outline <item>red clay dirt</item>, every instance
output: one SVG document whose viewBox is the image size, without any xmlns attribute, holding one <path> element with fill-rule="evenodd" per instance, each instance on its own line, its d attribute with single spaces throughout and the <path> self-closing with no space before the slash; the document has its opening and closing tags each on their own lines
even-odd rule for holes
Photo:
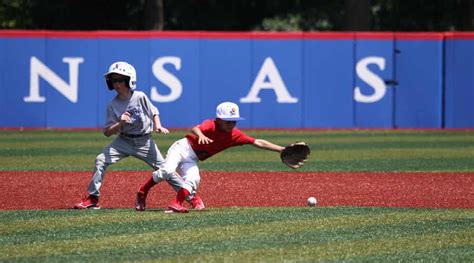
<svg viewBox="0 0 474 263">
<path fill-rule="evenodd" d="M 305 206 L 308 197 L 313 196 L 317 198 L 319 206 L 363 206 L 429 208 L 474 208 L 474 172 L 444 173 L 411 173 L 379 172 L 375 173 L 351 172 L 210 172 L 203 171 L 201 177 L 200 194 L 208 208 L 239 206 L 243 207 L 260 206 Z M 91 176 L 91 172 L 25 171 L 1 171 L 0 176 L 0 210 L 51 209 L 69 209 L 84 196 Z M 135 192 L 141 183 L 151 176 L 151 172 L 144 171 L 110 172 L 106 176 L 103 186 L 100 204 L 102 208 L 134 208 Z M 175 195 L 174 190 L 164 181 L 152 189 L 149 195 L 147 203 L 148 208 L 165 208 Z"/>
</svg>

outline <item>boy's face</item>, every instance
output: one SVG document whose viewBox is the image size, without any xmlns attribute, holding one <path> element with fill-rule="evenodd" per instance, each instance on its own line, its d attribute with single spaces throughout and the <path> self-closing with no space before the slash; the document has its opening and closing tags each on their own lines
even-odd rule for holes
<svg viewBox="0 0 474 263">
<path fill-rule="evenodd" d="M 109 75 L 109 80 L 115 90 L 119 93 L 126 91 L 128 91 L 128 84 L 127 86 L 128 77 L 119 74 L 113 73 Z"/>
<path fill-rule="evenodd" d="M 220 130 L 226 132 L 231 132 L 236 125 L 236 121 L 227 121 L 217 118 L 216 119 L 216 127 Z"/>
</svg>

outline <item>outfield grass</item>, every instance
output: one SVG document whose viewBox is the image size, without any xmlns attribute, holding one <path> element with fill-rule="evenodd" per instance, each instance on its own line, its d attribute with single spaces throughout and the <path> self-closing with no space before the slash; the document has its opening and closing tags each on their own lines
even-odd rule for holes
<svg viewBox="0 0 474 263">
<path fill-rule="evenodd" d="M 166 214 L 158 210 L 140 213 L 130 210 L 101 210 L 79 211 L 70 210 L 46 211 L 16 211 L 2 212 L 0 228 L 0 261 L 98 261 L 161 260 L 176 262 L 204 262 L 215 261 L 246 262 L 263 261 L 270 262 L 287 261 L 344 260 L 367 261 L 410 261 L 414 259 L 428 261 L 470 261 L 474 255 L 474 211 L 468 210 L 378 208 L 326 207 L 322 208 L 240 208 L 210 209 L 205 212 L 194 212 L 187 214 Z"/>
<path fill-rule="evenodd" d="M 362 130 L 320 131 L 256 131 L 252 130 L 247 133 L 254 137 L 266 139 L 279 144 L 284 145 L 300 140 L 308 142 L 312 148 L 312 154 L 310 159 L 300 171 L 434 171 L 447 172 L 474 171 L 474 131 L 399 131 L 385 130 L 366 131 Z M 0 131 L 0 170 L 52 170 L 85 171 L 92 170 L 96 156 L 111 140 L 97 131 Z M 199 164 L 202 170 L 267 171 L 287 170 L 282 166 L 276 154 L 260 150 L 251 146 L 229 148 L 224 154 L 219 154 Z M 164 155 L 172 143 L 185 135 L 186 130 L 179 130 L 167 135 L 153 135 Z M 110 167 L 111 170 L 149 170 L 148 166 L 133 158 L 129 158 Z"/>
<path fill-rule="evenodd" d="M 307 207 L 242 208 L 232 207 L 185 214 L 165 214 L 161 209 L 138 213 L 130 209 L 109 209 L 82 211 L 71 210 L 13 211 L 0 211 L 0 262 L 39 262 L 93 261 L 104 262 L 133 261 L 206 262 L 367 261 L 371 262 L 428 261 L 471 262 L 474 257 L 474 209 L 421 209 L 369 207 Z M 280 131 L 250 130 L 247 134 L 283 145 L 300 140 L 308 142 L 312 148 L 311 158 L 300 171 L 369 171 L 474 172 L 474 131 L 386 131 L 382 130 L 300 131 Z M 0 171 L 92 171 L 95 157 L 110 140 L 97 131 L 0 131 Z M 231 149 L 200 164 L 201 170 L 234 171 L 288 171 L 275 153 L 263 151 L 250 146 L 244 146 Z M 174 141 L 182 137 L 187 131 L 179 130 L 167 135 L 154 135 L 163 155 Z M 129 158 L 111 167 L 109 171 L 134 170 L 150 170 L 142 162 Z M 12 193 L 12 198 L 25 198 Z"/>
</svg>

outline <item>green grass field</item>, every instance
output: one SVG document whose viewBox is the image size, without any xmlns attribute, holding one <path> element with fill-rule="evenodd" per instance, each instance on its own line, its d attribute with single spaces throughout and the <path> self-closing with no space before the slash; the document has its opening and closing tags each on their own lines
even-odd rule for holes
<svg viewBox="0 0 474 263">
<path fill-rule="evenodd" d="M 27 211 L 3 212 L 0 227 L 1 239 L 0 258 L 2 262 L 10 260 L 29 262 L 38 261 L 93 261 L 102 262 L 163 260 L 177 262 L 253 262 L 353 260 L 358 261 L 402 261 L 423 260 L 431 262 L 436 260 L 456 262 L 472 260 L 474 254 L 473 245 L 474 227 L 472 210 L 442 210 L 340 207 L 327 207 L 318 209 L 296 208 L 242 208 L 212 209 L 206 212 L 183 214 L 167 214 L 155 211 L 140 213 L 130 210 L 66 211 Z"/>
<path fill-rule="evenodd" d="M 362 130 L 320 131 L 247 131 L 250 135 L 284 145 L 300 140 L 308 142 L 312 148 L 311 159 L 300 171 L 427 171 L 450 172 L 474 171 L 474 131 L 366 131 Z M 0 131 L 0 170 L 8 171 L 15 170 L 34 170 L 89 171 L 93 167 L 95 156 L 112 140 L 95 131 L 45 131 Z M 262 171 L 287 170 L 272 154 L 264 153 L 260 150 L 250 146 L 232 148 L 200 164 L 201 170 L 228 170 L 239 171 L 243 170 Z M 163 155 L 172 143 L 186 134 L 186 130 L 178 130 L 166 135 L 154 135 Z M 130 158 L 110 167 L 111 170 L 149 170 L 148 166 L 144 165 L 141 161 Z"/>
<path fill-rule="evenodd" d="M 390 262 L 411 261 L 472 262 L 474 255 L 474 209 L 425 209 L 370 207 L 264 207 L 228 207 L 184 214 L 165 214 L 161 209 L 138 213 L 131 209 L 108 209 L 83 211 L 69 210 L 40 210 L 0 211 L 0 262 L 42 262 L 91 261 L 104 262 L 133 261 L 194 262 L 278 262 L 339 261 Z M 381 171 L 418 172 L 474 172 L 474 131 L 375 131 L 353 130 L 329 131 L 251 131 L 247 134 L 283 145 L 299 140 L 307 141 L 312 148 L 311 158 L 300 171 L 319 171 L 376 172 Z M 0 131 L 0 171 L 88 171 L 92 169 L 95 157 L 110 140 L 97 131 L 45 131 Z M 200 164 L 202 171 L 226 170 L 239 171 L 288 171 L 273 154 L 248 146 L 231 149 Z M 150 170 L 138 160 L 129 158 L 111 167 L 109 171 Z M 163 155 L 173 141 L 183 136 L 186 131 L 178 130 L 168 135 L 154 135 Z M 26 198 L 12 193 L 10 198 Z"/>
</svg>

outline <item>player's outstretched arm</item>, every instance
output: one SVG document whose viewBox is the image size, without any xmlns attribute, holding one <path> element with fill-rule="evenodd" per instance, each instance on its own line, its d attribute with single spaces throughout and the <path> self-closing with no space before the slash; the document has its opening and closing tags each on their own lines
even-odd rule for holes
<svg viewBox="0 0 474 263">
<path fill-rule="evenodd" d="M 286 148 L 279 145 L 277 145 L 266 140 L 260 139 L 256 139 L 252 146 L 254 146 L 258 148 L 268 150 L 278 152 L 280 153 Z"/>
</svg>

